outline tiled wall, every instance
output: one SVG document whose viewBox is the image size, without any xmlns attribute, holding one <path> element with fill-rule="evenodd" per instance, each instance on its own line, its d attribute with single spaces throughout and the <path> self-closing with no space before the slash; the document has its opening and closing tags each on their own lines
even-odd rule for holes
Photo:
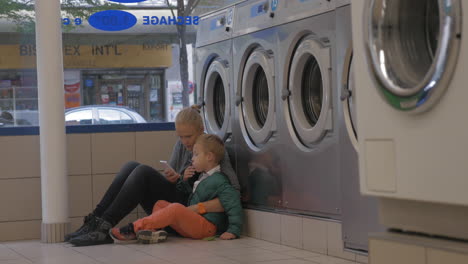
<svg viewBox="0 0 468 264">
<path fill-rule="evenodd" d="M 133 160 L 152 166 L 157 169 L 162 169 L 159 160 L 168 160 L 176 139 L 172 131 L 162 132 L 103 133 L 93 134 L 67 134 L 69 184 L 70 196 L 70 214 L 73 231 L 82 224 L 83 217 L 92 211 L 110 184 L 114 176 L 125 162 Z M 41 213 L 39 140 L 39 136 L 16 136 L 14 137 L 0 137 L 0 169 L 0 241 L 31 239 L 40 239 Z M 247 209 L 245 209 L 245 235 L 279 244 L 365 263 L 367 262 L 367 257 L 344 251 L 341 236 L 341 223 L 319 219 L 278 214 Z M 140 206 L 120 222 L 125 224 L 145 215 Z"/>
<path fill-rule="evenodd" d="M 176 139 L 173 131 L 160 131 L 156 132 L 102 133 L 90 134 L 67 134 L 67 148 L 70 200 L 70 213 L 72 229 L 78 228 L 82 223 L 83 216 L 91 212 L 110 184 L 116 172 L 128 161 L 134 160 L 152 166 L 157 169 L 162 169 L 159 160 L 168 160 Z M 39 136 L 2 136 L 0 142 L 0 241 L 28 239 L 40 239 L 41 221 L 40 164 Z M 120 223 L 125 224 L 136 219 L 145 213 L 139 207 Z"/>
<path fill-rule="evenodd" d="M 367 256 L 345 251 L 343 247 L 341 223 L 334 221 L 330 221 L 323 219 L 289 215 L 266 212 L 248 209 L 244 209 L 244 234 L 248 236 L 291 247 L 350 260 L 362 263 L 367 263 Z"/>
</svg>

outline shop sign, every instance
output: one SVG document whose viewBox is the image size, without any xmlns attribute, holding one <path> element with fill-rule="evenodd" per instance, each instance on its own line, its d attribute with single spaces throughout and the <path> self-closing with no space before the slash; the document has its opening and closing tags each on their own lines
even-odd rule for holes
<svg viewBox="0 0 468 264">
<path fill-rule="evenodd" d="M 64 68 L 75 69 L 80 69 L 119 68 L 169 68 L 172 64 L 172 46 L 168 44 L 154 44 L 128 45 L 110 44 L 108 45 L 65 45 L 63 48 Z M 36 47 L 32 44 L 21 44 L 19 45 L 0 45 L 0 69 L 28 69 L 36 67 Z"/>
</svg>

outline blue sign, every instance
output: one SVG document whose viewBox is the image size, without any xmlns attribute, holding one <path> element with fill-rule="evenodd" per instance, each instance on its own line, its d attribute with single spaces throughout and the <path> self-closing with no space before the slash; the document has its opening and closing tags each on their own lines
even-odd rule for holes
<svg viewBox="0 0 468 264">
<path fill-rule="evenodd" d="M 134 15 L 130 13 L 125 11 L 115 10 L 105 10 L 107 11 L 102 11 L 95 13 L 90 16 L 88 21 L 91 26 L 97 29 L 105 31 L 119 31 L 128 29 L 132 27 L 137 23 L 137 19 Z"/>
<path fill-rule="evenodd" d="M 271 6 L 272 11 L 275 11 L 277 9 L 278 3 L 279 0 L 272 0 L 271 4 L 272 8 Z"/>
<path fill-rule="evenodd" d="M 258 4 L 251 7 L 250 17 L 255 17 L 262 14 L 266 14 L 267 10 L 265 9 L 267 1 L 262 3 Z"/>
<path fill-rule="evenodd" d="M 179 17 L 171 16 L 160 16 L 162 17 L 154 16 L 143 16 L 143 23 L 142 25 L 191 25 L 198 25 L 199 23 L 199 17 L 197 16 L 177 16 Z"/>
<path fill-rule="evenodd" d="M 108 1 L 120 3 L 134 3 L 146 1 L 147 0 L 108 0 Z"/>
<path fill-rule="evenodd" d="M 91 79 L 86 79 L 85 82 L 85 86 L 88 87 L 92 87 L 94 85 L 94 81 Z"/>
</svg>

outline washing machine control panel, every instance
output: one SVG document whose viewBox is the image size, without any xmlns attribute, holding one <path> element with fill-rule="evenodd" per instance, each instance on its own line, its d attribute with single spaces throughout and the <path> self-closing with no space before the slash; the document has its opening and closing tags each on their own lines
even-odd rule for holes
<svg viewBox="0 0 468 264">
<path fill-rule="evenodd" d="M 234 31 L 234 36 L 238 36 L 247 34 L 264 29 L 272 27 L 277 25 L 276 20 L 275 12 L 279 6 L 278 4 L 280 0 L 264 0 L 258 1 L 248 1 L 240 3 L 236 6 L 236 10 L 235 23 L 236 27 Z"/>
<path fill-rule="evenodd" d="M 278 0 L 278 12 L 277 10 L 278 23 L 282 24 L 317 15 L 334 10 L 336 7 L 336 0 Z"/>
<path fill-rule="evenodd" d="M 196 46 L 198 47 L 206 45 L 231 38 L 232 33 L 234 12 L 235 8 L 231 6 L 230 8 L 216 12 L 201 18 L 199 27 L 197 33 L 197 42 Z"/>
</svg>

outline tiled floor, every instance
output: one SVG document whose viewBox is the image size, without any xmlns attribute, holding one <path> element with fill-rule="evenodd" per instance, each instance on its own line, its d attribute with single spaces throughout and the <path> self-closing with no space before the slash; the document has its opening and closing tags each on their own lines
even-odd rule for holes
<svg viewBox="0 0 468 264">
<path fill-rule="evenodd" d="M 39 241 L 24 241 L 0 243 L 0 264 L 27 264 L 31 263 L 50 264 L 92 264 L 107 263 L 118 264 L 122 263 L 141 264 L 228 264 L 251 263 L 278 264 L 349 264 L 356 263 L 350 261 L 318 254 L 247 237 L 229 241 L 208 241 L 194 240 L 176 237 L 169 237 L 167 241 L 159 244 L 150 245 L 136 244 L 119 245 L 117 244 L 86 247 L 73 247 L 68 244 L 44 244 Z"/>
</svg>

